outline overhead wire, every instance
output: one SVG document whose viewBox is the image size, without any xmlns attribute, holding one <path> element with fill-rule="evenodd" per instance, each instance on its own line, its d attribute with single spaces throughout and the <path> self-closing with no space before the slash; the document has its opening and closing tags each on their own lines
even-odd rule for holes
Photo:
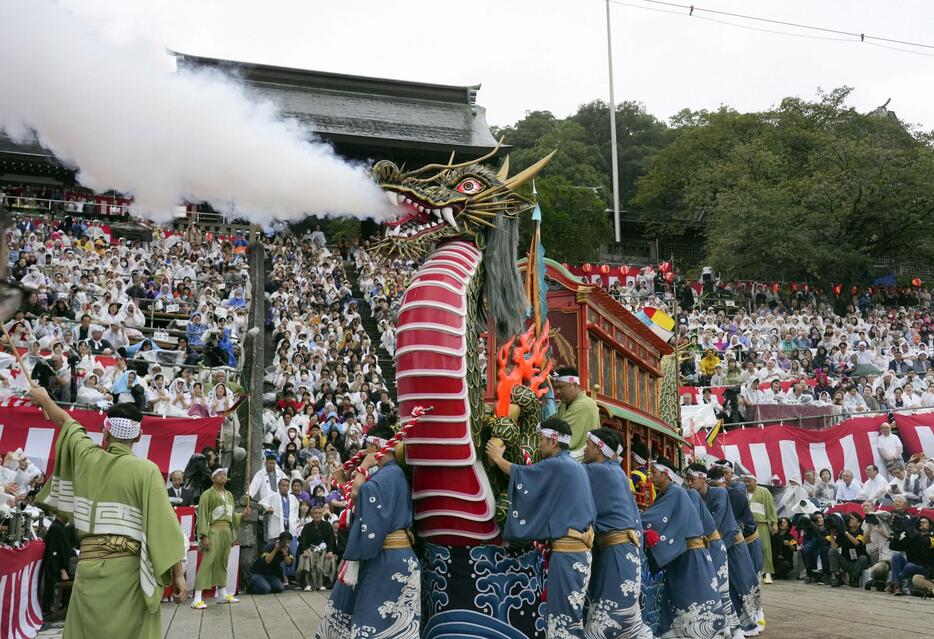
<svg viewBox="0 0 934 639">
<path fill-rule="evenodd" d="M 899 52 L 928 57 L 934 57 L 934 53 L 929 53 L 893 46 L 893 44 L 934 50 L 934 44 L 920 43 L 893 38 L 787 21 L 700 7 L 696 5 L 683 4 L 661 0 L 635 0 L 631 2 L 620 0 L 608 0 L 611 4 L 624 6 L 637 9 L 693 18 L 749 30 L 799 38 L 866 44 Z M 789 27 L 834 35 L 818 35 L 793 32 L 752 26 L 697 14 L 702 13 Z M 635 4 L 636 1 L 645 4 Z"/>
</svg>

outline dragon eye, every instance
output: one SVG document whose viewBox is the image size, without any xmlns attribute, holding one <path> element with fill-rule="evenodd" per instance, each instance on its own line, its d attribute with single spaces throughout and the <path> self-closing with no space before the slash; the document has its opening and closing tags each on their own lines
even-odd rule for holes
<svg viewBox="0 0 934 639">
<path fill-rule="evenodd" d="M 457 191 L 468 195 L 477 193 L 484 189 L 484 185 L 478 180 L 474 178 L 464 178 L 456 187 Z"/>
</svg>

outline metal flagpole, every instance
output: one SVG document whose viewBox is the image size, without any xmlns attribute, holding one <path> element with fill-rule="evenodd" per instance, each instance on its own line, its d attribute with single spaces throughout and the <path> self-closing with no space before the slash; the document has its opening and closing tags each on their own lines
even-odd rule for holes
<svg viewBox="0 0 934 639">
<path fill-rule="evenodd" d="M 615 241 L 618 245 L 621 241 L 618 166 L 617 135 L 615 117 L 615 106 L 613 68 L 612 43 L 610 9 L 610 0 L 606 0 L 607 47 L 609 78 L 609 108 L 611 143 L 612 182 Z"/>
</svg>

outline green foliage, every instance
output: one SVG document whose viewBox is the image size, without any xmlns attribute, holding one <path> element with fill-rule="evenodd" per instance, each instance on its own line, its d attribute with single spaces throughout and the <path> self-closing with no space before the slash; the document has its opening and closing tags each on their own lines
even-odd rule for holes
<svg viewBox="0 0 934 639">
<path fill-rule="evenodd" d="M 729 276 L 808 279 L 815 281 L 854 281 L 870 271 L 876 259 L 903 256 L 931 260 L 934 256 L 934 153 L 929 136 L 912 132 L 885 115 L 860 113 L 844 104 L 851 89 L 841 88 L 820 96 L 816 103 L 789 97 L 767 112 L 743 114 L 724 108 L 714 112 L 681 112 L 672 119 L 674 140 L 651 160 L 649 170 L 639 179 L 631 204 L 655 222 L 651 229 L 663 237 L 675 237 L 695 232 L 705 238 L 708 262 Z"/>
<path fill-rule="evenodd" d="M 605 202 L 590 189 L 577 187 L 561 176 L 546 176 L 537 180 L 538 200 L 543 213 L 542 240 L 547 256 L 560 262 L 578 263 L 596 259 L 601 244 L 611 237 L 612 230 L 610 218 L 605 211 Z M 528 251 L 533 225 L 530 215 L 523 215 L 520 221 L 520 255 Z"/>
<path fill-rule="evenodd" d="M 561 261 L 578 262 L 596 259 L 601 246 L 611 239 L 612 219 L 607 211 L 612 205 L 611 158 L 608 109 L 605 103 L 597 101 L 581 106 L 577 113 L 565 119 L 558 119 L 546 111 L 531 111 L 515 125 L 493 131 L 496 137 L 503 135 L 510 146 L 511 172 L 518 172 L 554 150 L 558 152 L 536 181 L 543 217 L 543 241 L 549 256 Z M 636 180 L 645 172 L 649 159 L 668 142 L 671 136 L 668 127 L 647 113 L 641 104 L 626 101 L 618 106 L 616 113 L 621 200 L 623 204 L 635 191 Z M 523 241 L 528 241 L 530 225 L 528 219 L 522 221 Z"/>
</svg>

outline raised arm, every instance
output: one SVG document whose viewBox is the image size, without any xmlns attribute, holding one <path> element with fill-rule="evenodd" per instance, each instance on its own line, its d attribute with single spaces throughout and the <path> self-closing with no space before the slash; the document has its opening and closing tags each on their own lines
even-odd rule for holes
<svg viewBox="0 0 934 639">
<path fill-rule="evenodd" d="M 32 401 L 44 411 L 49 420 L 58 426 L 61 427 L 72 418 L 67 413 L 54 402 L 45 389 L 37 386 L 33 386 L 30 391 Z"/>
</svg>

